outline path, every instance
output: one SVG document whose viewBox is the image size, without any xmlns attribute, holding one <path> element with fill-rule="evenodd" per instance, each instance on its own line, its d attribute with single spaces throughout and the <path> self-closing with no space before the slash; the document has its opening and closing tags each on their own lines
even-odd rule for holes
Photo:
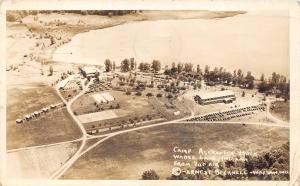
<svg viewBox="0 0 300 186">
<path fill-rule="evenodd" d="M 269 99 L 268 99 L 266 103 L 267 103 L 267 117 L 271 120 L 276 123 L 279 123 L 285 125 L 289 125 L 289 123 L 279 119 L 273 115 L 272 114 L 270 111 L 270 109 L 272 101 Z"/>
<path fill-rule="evenodd" d="M 199 115 L 195 116 L 192 109 L 188 108 L 191 112 L 191 116 L 170 121 L 143 126 L 114 132 L 106 134 L 98 135 L 88 135 L 85 130 L 83 125 L 74 114 L 71 108 L 72 103 L 85 93 L 89 86 L 92 82 L 92 79 L 83 89 L 82 91 L 68 102 L 66 101 L 60 93 L 59 89 L 56 86 L 56 90 L 59 96 L 63 101 L 66 104 L 67 110 L 76 123 L 80 129 L 82 133 L 82 137 L 78 139 L 62 142 L 44 145 L 14 149 L 7 151 L 8 152 L 12 152 L 31 149 L 35 148 L 39 148 L 73 142 L 82 141 L 80 148 L 77 151 L 71 158 L 50 177 L 52 179 L 57 179 L 61 177 L 80 157 L 98 145 L 111 138 L 118 135 L 130 132 L 144 129 L 154 127 L 166 125 L 171 124 L 181 123 L 202 124 L 210 124 L 208 123 L 215 124 L 223 123 L 234 124 L 256 125 L 263 126 L 276 127 L 289 128 L 289 125 L 282 121 L 276 118 L 275 123 L 270 123 L 248 122 L 228 122 L 224 121 L 220 122 L 206 122 L 208 121 L 199 122 L 185 121 L 194 117 L 199 117 Z M 86 149 L 83 150 L 86 144 L 86 141 L 90 139 L 103 138 L 101 137 L 105 137 Z M 269 104 L 267 107 L 268 117 L 272 117 L 269 111 Z"/>
<path fill-rule="evenodd" d="M 82 91 L 74 97 L 68 102 L 64 99 L 60 92 L 58 87 L 56 87 L 56 89 L 57 93 L 66 105 L 67 110 L 80 129 L 82 133 L 82 137 L 80 138 L 82 141 L 81 145 L 75 154 L 59 169 L 49 178 L 56 178 L 58 174 L 59 176 L 60 174 L 60 172 L 65 170 L 66 167 L 68 167 L 68 164 L 73 162 L 77 160 L 77 158 L 76 158 L 81 152 L 85 146 L 88 135 L 85 130 L 83 125 L 79 120 L 74 114 L 72 110 L 71 111 L 71 106 L 75 100 L 76 100 L 85 93 L 89 86 L 93 81 L 93 79 L 91 79 L 89 83 L 86 85 L 84 87 Z M 83 80 L 82 83 L 84 86 Z"/>
</svg>

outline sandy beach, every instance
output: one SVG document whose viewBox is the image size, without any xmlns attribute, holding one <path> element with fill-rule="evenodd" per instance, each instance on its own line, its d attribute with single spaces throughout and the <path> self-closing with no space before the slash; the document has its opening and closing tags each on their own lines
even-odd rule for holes
<svg viewBox="0 0 300 186">
<path fill-rule="evenodd" d="M 151 20 L 197 19 L 216 19 L 233 16 L 244 13 L 246 12 L 216 12 L 202 10 L 204 11 L 167 11 L 163 12 L 157 11 L 148 11 L 136 14 L 137 15 L 127 15 L 110 17 L 97 15 L 83 15 L 71 13 L 66 13 L 58 15 L 58 13 L 31 15 L 24 17 L 20 22 L 7 22 L 7 57 L 6 67 L 7 71 L 7 84 L 8 88 L 13 87 L 17 85 L 43 82 L 48 84 L 56 80 L 63 71 L 77 69 L 77 65 L 68 65 L 68 68 L 62 63 L 53 62 L 52 56 L 53 52 L 58 48 L 70 42 L 77 34 L 99 29 L 111 27 L 131 22 Z M 53 76 L 48 76 L 49 67 L 51 64 L 54 68 L 54 72 Z M 70 55 L 70 53 L 66 53 L 63 55 Z"/>
</svg>

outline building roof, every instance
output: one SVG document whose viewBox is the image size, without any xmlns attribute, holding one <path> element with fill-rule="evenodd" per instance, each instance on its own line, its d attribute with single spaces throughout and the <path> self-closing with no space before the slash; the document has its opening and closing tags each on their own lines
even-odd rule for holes
<svg viewBox="0 0 300 186">
<path fill-rule="evenodd" d="M 225 90 L 223 91 L 218 91 L 205 93 L 201 94 L 202 93 L 198 94 L 197 94 L 201 99 L 205 99 L 214 98 L 225 96 L 234 95 L 234 92 L 233 92 L 229 90 Z"/>
<path fill-rule="evenodd" d="M 84 66 L 82 70 L 85 71 L 86 74 L 94 74 L 98 71 L 97 70 L 95 67 L 91 66 L 86 66 L 85 68 Z"/>
<path fill-rule="evenodd" d="M 68 82 L 72 80 L 74 77 L 74 75 L 69 75 L 68 77 L 59 82 L 58 82 L 57 86 L 60 88 L 64 88 Z"/>
<path fill-rule="evenodd" d="M 114 97 L 109 93 L 107 92 L 103 92 L 105 93 L 101 93 L 92 95 L 95 100 L 99 103 L 109 101 L 114 101 Z"/>
</svg>

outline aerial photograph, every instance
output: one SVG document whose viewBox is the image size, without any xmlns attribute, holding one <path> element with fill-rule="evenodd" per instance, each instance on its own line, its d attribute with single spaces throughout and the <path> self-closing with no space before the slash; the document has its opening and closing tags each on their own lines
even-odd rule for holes
<svg viewBox="0 0 300 186">
<path fill-rule="evenodd" d="M 207 10 L 6 10 L 6 142 L 6 178 L 10 180 L 27 180 L 34 179 L 57 180 L 249 180 L 273 180 L 290 181 L 290 101 L 289 12 L 282 10 L 217 11 Z"/>
</svg>

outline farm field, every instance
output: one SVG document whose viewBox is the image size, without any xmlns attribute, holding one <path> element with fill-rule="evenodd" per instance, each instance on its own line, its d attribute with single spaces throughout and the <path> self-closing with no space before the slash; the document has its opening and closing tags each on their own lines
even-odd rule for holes
<svg viewBox="0 0 300 186">
<path fill-rule="evenodd" d="M 26 150 L 11 152 L 7 153 L 7 176 L 16 179 L 28 179 L 32 178 L 37 179 L 44 179 L 48 178 L 71 157 L 77 150 L 81 142 L 75 142 L 73 143 L 68 143 L 55 145 L 46 147 L 36 148 Z"/>
<path fill-rule="evenodd" d="M 15 120 L 19 118 L 22 119 L 26 115 L 50 105 L 61 102 L 54 89 L 46 85 L 39 84 L 20 88 L 8 89 L 7 96 L 7 149 L 12 149 L 25 147 L 59 142 L 68 140 L 77 139 L 81 134 L 79 129 L 67 112 L 66 108 L 57 109 L 46 114 L 36 119 L 35 118 L 20 125 L 15 124 Z"/>
<path fill-rule="evenodd" d="M 145 170 L 154 169 L 160 177 L 160 179 L 166 179 L 171 176 L 171 171 L 173 162 L 172 155 L 172 151 L 175 146 L 179 146 L 185 148 L 199 149 L 200 148 L 218 150 L 225 150 L 232 151 L 236 150 L 253 151 L 259 153 L 281 145 L 287 142 L 289 138 L 289 129 L 284 129 L 271 127 L 247 125 L 243 126 L 239 124 L 200 124 L 196 125 L 188 124 L 172 124 L 163 126 L 131 132 L 113 137 L 102 143 L 82 157 L 63 175 L 62 179 L 140 179 L 142 174 Z"/>
</svg>

